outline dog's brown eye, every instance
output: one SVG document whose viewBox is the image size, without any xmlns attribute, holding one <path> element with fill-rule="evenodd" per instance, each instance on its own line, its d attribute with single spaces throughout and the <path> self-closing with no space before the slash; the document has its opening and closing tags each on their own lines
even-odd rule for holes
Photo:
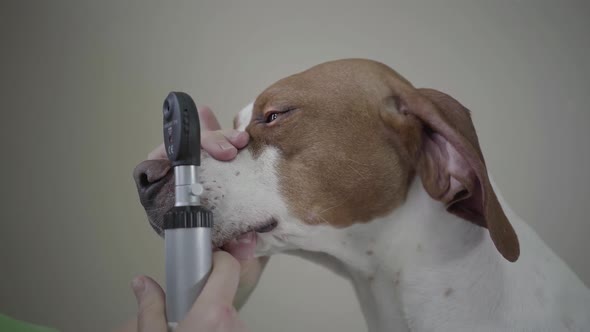
<svg viewBox="0 0 590 332">
<path fill-rule="evenodd" d="M 269 114 L 266 119 L 266 123 L 270 123 L 278 118 L 279 113 L 278 112 L 274 112 L 270 114 Z"/>
<path fill-rule="evenodd" d="M 291 111 L 295 110 L 295 108 L 290 107 L 288 108 L 281 108 L 283 109 L 268 112 L 265 119 L 265 123 L 268 124 L 269 124 L 278 119 L 278 117 Z"/>
</svg>

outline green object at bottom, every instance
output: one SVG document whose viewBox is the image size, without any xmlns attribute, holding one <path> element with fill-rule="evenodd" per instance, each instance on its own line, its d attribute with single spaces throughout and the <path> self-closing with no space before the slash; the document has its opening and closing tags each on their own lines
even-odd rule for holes
<svg viewBox="0 0 590 332">
<path fill-rule="evenodd" d="M 51 328 L 44 327 L 24 322 L 16 320 L 7 316 L 0 314 L 0 332 L 59 332 L 58 330 Z"/>
</svg>

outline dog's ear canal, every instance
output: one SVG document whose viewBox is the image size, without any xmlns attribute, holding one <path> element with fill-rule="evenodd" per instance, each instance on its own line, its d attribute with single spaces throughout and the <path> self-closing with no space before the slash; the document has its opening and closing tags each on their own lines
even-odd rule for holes
<svg viewBox="0 0 590 332">
<path fill-rule="evenodd" d="M 516 261 L 520 253 L 518 238 L 507 218 L 492 188 L 478 140 L 468 109 L 451 97 L 439 91 L 430 89 L 418 89 L 404 97 L 397 106 L 401 116 L 413 117 L 421 123 L 421 143 L 417 151 L 417 171 L 428 194 L 435 199 L 445 203 L 449 212 L 480 226 L 488 228 L 491 237 L 498 251 L 510 262 Z"/>
</svg>

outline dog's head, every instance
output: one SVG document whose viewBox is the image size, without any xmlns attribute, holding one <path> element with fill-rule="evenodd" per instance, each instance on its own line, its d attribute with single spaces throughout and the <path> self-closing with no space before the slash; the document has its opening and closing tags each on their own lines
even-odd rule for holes
<svg viewBox="0 0 590 332">
<path fill-rule="evenodd" d="M 335 228 L 343 228 L 360 223 L 365 223 L 387 214 L 403 203 L 412 180 L 418 176 L 431 197 L 446 204 L 448 211 L 466 220 L 488 229 L 499 252 L 510 261 L 516 260 L 519 254 L 518 240 L 492 189 L 469 111 L 458 102 L 446 94 L 431 89 L 417 89 L 392 69 L 374 61 L 354 59 L 328 62 L 276 82 L 259 95 L 254 103 L 240 112 L 236 118 L 234 127 L 249 132 L 251 140 L 232 162 L 223 162 L 204 156 L 200 174 L 205 193 L 201 201 L 215 213 L 214 245 L 219 247 L 244 234 L 256 234 L 260 253 L 270 253 L 285 249 L 297 249 L 300 237 L 305 237 L 313 225 L 328 225 Z M 141 199 L 154 229 L 161 234 L 162 216 L 173 204 L 173 177 L 166 159 L 140 163 L 135 175 Z"/>
</svg>

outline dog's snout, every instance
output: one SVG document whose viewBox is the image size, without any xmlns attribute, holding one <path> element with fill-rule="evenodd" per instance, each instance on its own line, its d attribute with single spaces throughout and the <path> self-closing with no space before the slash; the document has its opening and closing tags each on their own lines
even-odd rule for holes
<svg viewBox="0 0 590 332">
<path fill-rule="evenodd" d="M 149 189 L 162 182 L 170 170 L 171 166 L 169 161 L 165 159 L 161 159 L 157 160 L 147 160 L 137 165 L 133 172 L 133 176 L 136 183 L 137 188 L 141 197 L 146 194 L 150 191 Z"/>
</svg>

